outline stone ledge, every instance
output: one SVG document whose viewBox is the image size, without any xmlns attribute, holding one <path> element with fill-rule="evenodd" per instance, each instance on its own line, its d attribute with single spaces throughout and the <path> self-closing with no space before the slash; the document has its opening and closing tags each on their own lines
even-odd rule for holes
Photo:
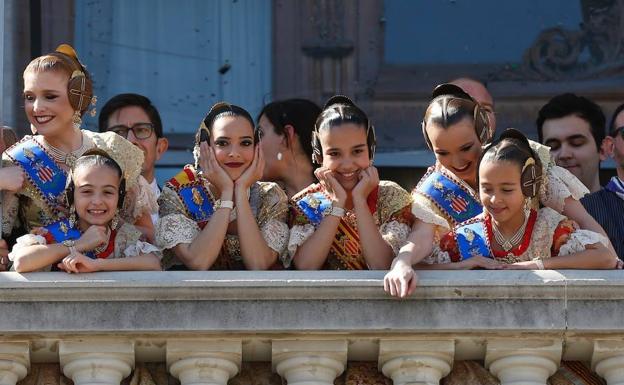
<svg viewBox="0 0 624 385">
<path fill-rule="evenodd" d="M 280 271 L 258 272 L 136 272 L 71 275 L 64 273 L 0 273 L 0 334 L 39 333 L 54 334 L 93 333 L 257 333 L 485 333 L 489 332 L 520 333 L 624 333 L 624 306 L 620 306 L 624 295 L 624 274 L 620 271 L 435 271 L 419 272 L 419 287 L 414 296 L 406 300 L 393 299 L 382 291 L 384 271 Z"/>
</svg>

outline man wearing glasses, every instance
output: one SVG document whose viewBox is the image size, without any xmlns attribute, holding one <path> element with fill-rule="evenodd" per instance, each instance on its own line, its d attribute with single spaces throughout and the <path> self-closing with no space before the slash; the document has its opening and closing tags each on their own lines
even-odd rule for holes
<svg viewBox="0 0 624 385">
<path fill-rule="evenodd" d="M 161 119 L 157 110 L 147 97 L 131 93 L 115 95 L 104 105 L 99 115 L 98 122 L 100 132 L 112 131 L 126 138 L 143 151 L 145 157 L 142 172 L 143 176 L 151 186 L 156 196 L 160 196 L 160 189 L 155 178 L 155 164 L 161 157 L 168 147 L 168 140 L 164 137 Z M 155 224 L 158 219 L 158 213 L 152 213 L 152 220 Z"/>
<path fill-rule="evenodd" d="M 601 225 L 607 233 L 620 259 L 624 259 L 624 104 L 621 104 L 615 111 L 609 127 L 609 134 L 604 138 L 603 145 L 605 155 L 612 157 L 616 164 L 617 176 L 614 176 L 604 188 L 581 199 L 581 202 L 587 210 Z"/>
</svg>

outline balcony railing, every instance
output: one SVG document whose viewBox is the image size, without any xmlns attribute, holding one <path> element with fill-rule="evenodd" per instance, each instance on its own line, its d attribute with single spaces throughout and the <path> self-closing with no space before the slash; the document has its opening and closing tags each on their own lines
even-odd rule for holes
<svg viewBox="0 0 624 385">
<path fill-rule="evenodd" d="M 61 273 L 0 273 L 0 385 L 13 385 L 26 375 L 32 362 L 58 362 L 63 372 L 77 384 L 118 384 L 140 362 L 163 362 L 181 384 L 224 384 L 239 371 L 242 361 L 267 361 L 290 384 L 331 384 L 344 369 L 347 361 L 376 361 L 381 372 L 398 384 L 431 384 L 446 376 L 456 360 L 480 360 L 504 384 L 543 384 L 563 360 L 585 361 L 610 384 L 624 383 L 624 274 L 620 271 L 494 271 L 420 272 L 419 286 L 415 294 L 405 301 L 392 298 L 382 291 L 384 272 L 366 271 L 280 271 L 276 272 L 139 272 L 72 275 Z"/>
</svg>

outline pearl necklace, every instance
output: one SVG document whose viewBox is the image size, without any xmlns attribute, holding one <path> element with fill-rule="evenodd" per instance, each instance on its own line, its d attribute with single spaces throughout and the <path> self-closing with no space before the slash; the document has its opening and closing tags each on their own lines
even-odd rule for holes
<svg viewBox="0 0 624 385">
<path fill-rule="evenodd" d="M 77 149 L 73 151 L 67 152 L 63 151 L 52 145 L 46 141 L 45 137 L 42 137 L 43 143 L 46 148 L 50 153 L 55 161 L 58 163 L 67 165 L 67 166 L 72 169 L 76 161 L 87 149 L 88 145 L 83 133 L 81 131 L 81 146 Z"/>
<path fill-rule="evenodd" d="M 524 221 L 521 227 L 508 239 L 506 239 L 497 227 L 494 220 L 491 221 L 493 231 L 496 242 L 503 248 L 505 252 L 508 252 L 521 242 L 524 236 L 529 217 L 529 215 L 525 215 Z"/>
</svg>

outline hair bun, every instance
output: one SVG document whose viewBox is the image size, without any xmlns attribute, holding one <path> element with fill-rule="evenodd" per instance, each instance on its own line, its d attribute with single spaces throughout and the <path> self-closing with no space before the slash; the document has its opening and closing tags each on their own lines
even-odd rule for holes
<svg viewBox="0 0 624 385">
<path fill-rule="evenodd" d="M 433 99 L 439 96 L 448 95 L 463 99 L 472 101 L 476 103 L 476 101 L 466 92 L 460 87 L 454 84 L 450 83 L 445 83 L 436 86 L 432 92 L 431 98 Z"/>
<path fill-rule="evenodd" d="M 75 50 L 71 45 L 67 44 L 61 44 L 56 48 L 55 52 L 61 53 L 71 57 L 77 60 L 78 60 L 77 54 Z"/>
<path fill-rule="evenodd" d="M 339 104 L 346 105 L 355 106 L 355 104 L 351 99 L 346 96 L 342 95 L 336 95 L 331 97 L 330 97 L 323 107 L 323 109 L 327 109 L 333 105 Z"/>
<path fill-rule="evenodd" d="M 516 139 L 520 141 L 524 144 L 530 149 L 530 145 L 527 137 L 520 131 L 514 128 L 506 128 L 501 134 L 499 138 L 499 140 L 508 139 Z"/>
</svg>

